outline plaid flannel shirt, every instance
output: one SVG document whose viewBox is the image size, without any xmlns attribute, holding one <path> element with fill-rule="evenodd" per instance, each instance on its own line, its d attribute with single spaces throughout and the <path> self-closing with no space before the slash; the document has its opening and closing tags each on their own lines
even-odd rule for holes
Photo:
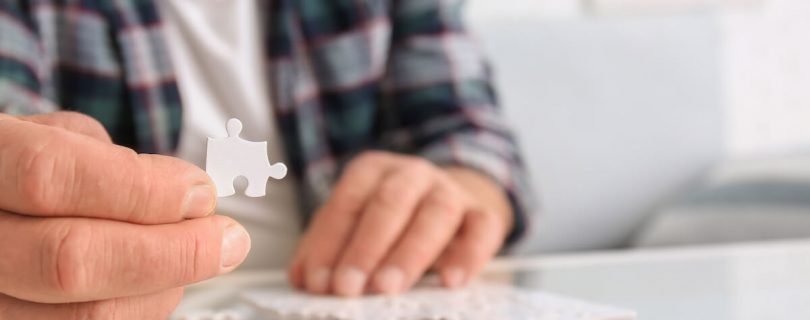
<svg viewBox="0 0 810 320">
<path fill-rule="evenodd" d="M 514 140 L 497 107 L 489 69 L 479 48 L 462 25 L 460 0 L 275 0 L 263 2 L 266 64 L 274 113 L 291 163 L 291 172 L 300 178 L 305 215 L 309 215 L 326 197 L 343 164 L 362 150 L 380 149 L 421 156 L 441 165 L 461 165 L 485 173 L 507 190 L 515 213 L 516 226 L 508 239 L 512 242 L 524 233 L 533 206 L 526 172 Z M 0 112 L 19 114 L 41 113 L 62 109 L 79 111 L 100 120 L 116 143 L 147 153 L 172 154 L 178 140 L 182 115 L 181 100 L 162 31 L 162 24 L 154 0 L 0 0 Z"/>
</svg>

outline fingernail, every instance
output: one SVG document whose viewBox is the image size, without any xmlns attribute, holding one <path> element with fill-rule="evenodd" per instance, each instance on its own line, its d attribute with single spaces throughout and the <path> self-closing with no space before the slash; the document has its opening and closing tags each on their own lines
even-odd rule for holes
<svg viewBox="0 0 810 320">
<path fill-rule="evenodd" d="M 319 267 L 319 268 L 309 271 L 306 278 L 306 286 L 308 291 L 315 293 L 326 293 L 328 289 L 331 272 L 330 268 L 323 267 Z"/>
<path fill-rule="evenodd" d="M 335 293 L 344 296 L 357 296 L 362 294 L 367 278 L 366 274 L 362 271 L 353 267 L 343 267 L 338 270 L 335 281 L 334 286 Z"/>
<path fill-rule="evenodd" d="M 376 272 L 374 278 L 374 284 L 378 290 L 385 294 L 395 294 L 399 293 L 402 289 L 403 284 L 404 280 L 404 274 L 399 268 L 388 266 L 390 267 L 385 267 Z"/>
<path fill-rule="evenodd" d="M 215 207 L 216 197 L 214 190 L 211 186 L 205 185 L 198 185 L 191 188 L 187 193 L 185 197 L 183 209 L 183 218 L 197 218 L 206 216 L 213 212 Z"/>
<path fill-rule="evenodd" d="M 221 269 L 223 273 L 229 271 L 242 263 L 247 256 L 250 249 L 251 243 L 250 238 L 246 230 L 240 224 L 234 224 L 227 227 L 226 228 L 223 235 L 221 249 Z"/>
<path fill-rule="evenodd" d="M 446 269 L 443 273 L 443 277 L 445 285 L 449 288 L 455 288 L 459 287 L 463 285 L 465 280 L 465 273 L 462 269 L 453 267 Z"/>
</svg>

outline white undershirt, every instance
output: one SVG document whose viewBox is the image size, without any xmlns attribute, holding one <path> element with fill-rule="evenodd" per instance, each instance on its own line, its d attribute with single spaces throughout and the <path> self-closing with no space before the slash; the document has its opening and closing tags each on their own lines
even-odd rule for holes
<svg viewBox="0 0 810 320">
<path fill-rule="evenodd" d="M 207 137 L 226 137 L 225 123 L 231 117 L 239 118 L 244 124 L 242 138 L 253 141 L 268 141 L 268 153 L 271 163 L 286 160 L 281 140 L 270 103 L 262 41 L 258 0 L 157 0 L 163 20 L 168 48 L 177 77 L 184 106 L 180 143 L 177 156 L 200 166 L 204 165 Z M 249 198 L 240 193 L 240 186 L 237 182 L 237 195 L 219 199 L 217 213 L 233 217 L 245 226 L 252 238 L 252 251 L 242 268 L 276 268 L 285 266 L 291 256 L 300 235 L 296 182 L 290 175 L 280 181 L 269 179 L 267 197 Z"/>
</svg>

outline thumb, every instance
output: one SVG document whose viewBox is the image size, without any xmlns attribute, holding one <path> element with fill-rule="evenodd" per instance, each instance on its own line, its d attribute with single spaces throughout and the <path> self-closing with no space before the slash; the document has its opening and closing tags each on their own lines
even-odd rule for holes
<svg viewBox="0 0 810 320">
<path fill-rule="evenodd" d="M 132 150 L 55 127 L 14 119 L 0 118 L 0 209 L 22 214 L 38 216 L 74 216 L 109 219 L 147 224 L 166 223 L 210 215 L 214 209 L 216 201 L 215 189 L 207 174 L 198 167 L 175 158 L 156 155 L 138 155 Z M 83 130 L 97 135 L 101 129 L 83 120 L 71 122 L 60 119 L 58 123 L 64 126 L 82 126 Z M 35 121 L 52 121 L 54 118 L 42 117 Z"/>
</svg>

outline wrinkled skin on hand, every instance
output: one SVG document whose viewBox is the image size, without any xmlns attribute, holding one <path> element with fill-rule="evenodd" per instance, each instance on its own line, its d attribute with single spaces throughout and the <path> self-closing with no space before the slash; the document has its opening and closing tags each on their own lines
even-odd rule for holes
<svg viewBox="0 0 810 320">
<path fill-rule="evenodd" d="M 505 193 L 488 178 L 472 170 L 454 167 L 440 168 L 421 158 L 391 153 L 371 151 L 360 155 L 349 164 L 334 188 L 332 195 L 317 213 L 303 240 L 289 269 L 289 278 L 295 286 L 313 293 L 355 296 L 369 292 L 395 294 L 407 290 L 431 267 L 437 271 L 445 286 L 452 287 L 463 285 L 479 272 L 500 248 L 512 224 L 512 213 Z"/>
<path fill-rule="evenodd" d="M 93 119 L 76 113 L 61 112 L 25 117 L 16 117 L 0 114 L 0 258 L 0 319 L 166 319 L 182 297 L 183 286 L 232 271 L 244 260 L 250 247 L 250 240 L 244 228 L 230 218 L 214 215 L 216 200 L 215 190 L 206 173 L 193 165 L 172 157 L 137 154 L 132 150 L 113 144 L 103 127 Z"/>
</svg>

